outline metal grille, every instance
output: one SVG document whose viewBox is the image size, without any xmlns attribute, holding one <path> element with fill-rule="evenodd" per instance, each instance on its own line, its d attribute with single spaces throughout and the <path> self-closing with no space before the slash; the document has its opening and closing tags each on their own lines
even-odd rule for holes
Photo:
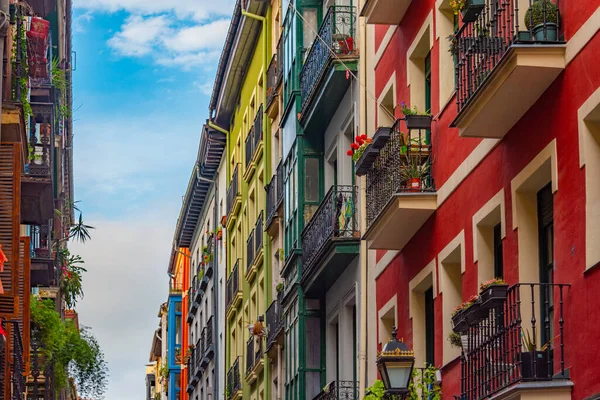
<svg viewBox="0 0 600 400">
<path fill-rule="evenodd" d="M 39 177 L 46 177 L 50 178 L 53 165 L 52 146 L 54 142 L 54 108 L 53 104 L 47 103 L 31 103 L 32 110 L 34 115 L 30 117 L 30 131 L 29 144 L 31 148 L 30 153 L 30 162 L 25 171 L 28 175 Z"/>
<path fill-rule="evenodd" d="M 529 0 L 527 8 L 521 10 L 518 6 L 523 4 L 517 0 L 486 0 L 482 10 L 473 22 L 464 23 L 453 39 L 453 46 L 457 56 L 457 64 L 455 69 L 457 86 L 457 104 L 459 113 L 472 99 L 489 75 L 500 62 L 514 44 L 528 45 L 558 43 L 560 27 L 560 18 L 556 18 L 556 25 L 531 26 L 535 24 L 534 13 L 526 13 L 533 4 L 535 0 Z M 553 5 L 559 6 L 559 0 L 552 3 L 540 1 L 538 5 L 541 9 L 541 22 L 553 20 Z M 519 25 L 519 21 L 525 21 L 525 26 Z"/>
<path fill-rule="evenodd" d="M 355 240 L 359 237 L 358 204 L 358 194 L 356 186 L 346 185 L 334 185 L 328 192 L 302 234 L 303 264 L 304 268 L 303 273 L 305 276 L 311 272 L 321 251 L 328 246 L 333 239 L 346 239 Z"/>
<path fill-rule="evenodd" d="M 227 281 L 227 309 L 231 304 L 233 300 L 239 290 L 239 275 L 238 273 L 240 260 L 238 259 L 236 262 L 234 267 Z"/>
<path fill-rule="evenodd" d="M 254 150 L 253 145 L 254 144 L 253 137 L 253 131 L 254 127 L 252 127 L 249 131 L 246 137 L 245 142 L 245 168 L 248 169 L 251 162 Z"/>
<path fill-rule="evenodd" d="M 302 98 L 302 111 L 304 112 L 310 101 L 308 101 L 316 90 L 329 63 L 333 59 L 334 53 L 336 57 L 354 56 L 357 52 L 355 42 L 355 17 L 356 12 L 355 7 L 347 6 L 330 6 L 324 19 L 318 33 L 318 37 L 322 38 L 325 43 L 318 39 L 315 39 L 308 54 L 300 75 L 300 86 Z M 333 51 L 333 55 L 330 47 Z"/>
<path fill-rule="evenodd" d="M 238 356 L 235 361 L 231 367 L 228 371 L 227 376 L 227 385 L 228 399 L 231 399 L 235 393 L 241 389 L 241 381 L 239 371 L 239 362 L 240 358 Z"/>
<path fill-rule="evenodd" d="M 370 227 L 375 220 L 396 194 L 403 192 L 407 193 L 412 191 L 408 177 L 414 175 L 419 175 L 420 187 L 417 192 L 435 192 L 435 186 L 431 175 L 432 149 L 426 130 L 412 130 L 408 133 L 400 132 L 400 119 L 394 125 L 389 139 L 380 151 L 379 155 L 367 172 L 366 199 L 367 197 L 366 212 L 367 227 Z"/>
<path fill-rule="evenodd" d="M 254 366 L 255 358 L 255 339 L 252 335 L 248 340 L 246 346 L 246 375 L 250 374 Z"/>
<path fill-rule="evenodd" d="M 239 164 L 236 164 L 232 176 L 232 178 L 227 191 L 227 212 L 228 218 L 232 211 L 233 206 L 237 196 L 240 194 L 239 189 Z"/>
<path fill-rule="evenodd" d="M 255 232 L 253 228 L 247 240 L 247 252 L 246 254 L 247 272 L 251 269 L 254 259 L 254 245 L 255 247 L 254 240 Z"/>
<path fill-rule="evenodd" d="M 313 400 L 356 400 L 360 398 L 358 394 L 358 383 L 355 381 L 334 381 L 329 383 L 323 391 L 313 398 Z"/>
<path fill-rule="evenodd" d="M 257 219 L 254 231 L 254 241 L 255 243 L 254 258 L 256 258 L 262 248 L 263 242 L 263 212 L 261 211 L 258 218 Z"/>
<path fill-rule="evenodd" d="M 561 284 L 522 283 L 509 287 L 506 301 L 497 307 L 491 309 L 484 319 L 469 327 L 463 339 L 463 350 L 461 360 L 461 400 L 476 400 L 486 398 L 502 389 L 519 381 L 534 380 L 547 380 L 566 377 L 565 371 L 564 338 L 564 321 L 563 306 L 564 292 L 569 285 Z M 524 340 L 527 336 L 532 337 L 534 352 L 525 348 Z M 548 348 L 540 351 L 546 343 Z M 544 344 L 541 338 L 546 338 Z"/>
<path fill-rule="evenodd" d="M 266 200 L 267 204 L 266 213 L 267 217 L 266 224 L 267 228 L 272 223 L 274 218 L 283 198 L 283 174 L 282 163 L 280 162 L 269 184 L 265 187 L 266 193 Z"/>
</svg>

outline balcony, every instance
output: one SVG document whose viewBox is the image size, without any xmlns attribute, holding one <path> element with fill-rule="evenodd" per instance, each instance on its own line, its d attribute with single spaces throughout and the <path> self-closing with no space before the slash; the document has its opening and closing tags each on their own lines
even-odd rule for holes
<svg viewBox="0 0 600 400">
<path fill-rule="evenodd" d="M 398 120 L 391 131 L 390 136 L 385 142 L 373 164 L 367 169 L 366 200 L 366 210 L 367 230 L 364 236 L 369 249 L 386 249 L 401 250 L 434 212 L 437 208 L 437 196 L 431 173 L 431 146 L 426 130 L 413 130 L 408 134 L 401 132 Z"/>
<path fill-rule="evenodd" d="M 208 320 L 206 326 L 206 332 L 204 354 L 204 358 L 208 359 L 209 363 L 213 358 L 215 349 L 214 324 L 214 318 L 212 315 Z"/>
<path fill-rule="evenodd" d="M 213 255 L 212 259 L 206 263 L 205 268 L 204 277 L 205 275 L 208 279 L 212 278 L 214 271 L 214 252 L 213 248 L 215 245 L 215 240 L 213 235 L 211 235 L 208 240 L 207 245 L 207 249 L 208 253 Z"/>
<path fill-rule="evenodd" d="M 463 353 L 461 359 L 461 399 L 476 400 L 487 398 L 526 398 L 532 391 L 543 392 L 547 398 L 560 399 L 571 399 L 569 373 L 566 367 L 564 345 L 570 341 L 565 340 L 564 326 L 567 315 L 563 313 L 563 305 L 569 286 L 564 284 L 523 283 L 511 286 L 508 290 L 507 298 L 497 306 L 488 309 L 483 319 L 469 326 L 463 337 Z M 527 344 L 527 338 L 531 338 L 531 344 Z"/>
<path fill-rule="evenodd" d="M 277 47 L 277 53 L 273 55 L 267 71 L 267 95 L 266 106 L 268 115 L 274 119 L 277 115 L 279 111 L 279 102 L 276 100 L 279 95 L 279 90 L 283 76 L 283 47 L 282 49 L 283 43 L 282 36 L 280 36 Z"/>
<path fill-rule="evenodd" d="M 255 338 L 254 336 L 251 336 L 247 342 L 246 363 L 246 382 L 250 385 L 254 383 L 257 379 L 260 373 L 264 369 L 263 352 L 262 337 Z"/>
<path fill-rule="evenodd" d="M 367 24 L 396 25 L 400 24 L 406 12 L 412 1 L 413 0 L 367 0 L 364 4 L 360 15 L 366 17 Z"/>
<path fill-rule="evenodd" d="M 40 226 L 30 226 L 31 248 L 31 287 L 39 286 L 44 287 L 55 286 L 57 283 L 57 278 L 52 253 L 49 246 L 50 242 L 50 226 L 48 224 Z"/>
<path fill-rule="evenodd" d="M 278 224 L 274 224 L 279 218 L 283 202 L 283 172 L 282 163 L 280 162 L 269 184 L 265 187 L 266 193 L 266 215 L 267 217 L 265 226 L 270 236 L 275 236 L 277 232 Z"/>
<path fill-rule="evenodd" d="M 315 128 L 327 126 L 350 85 L 351 79 L 346 78 L 348 71 L 356 71 L 358 62 L 358 49 L 356 41 L 356 12 L 355 7 L 345 6 L 330 6 L 317 35 L 323 40 L 315 39 L 309 51 L 300 75 L 300 84 L 302 103 L 300 122 L 305 131 L 311 131 Z"/>
<path fill-rule="evenodd" d="M 358 382 L 354 381 L 332 381 L 325 387 L 323 391 L 313 398 L 313 400 L 358 400 L 360 397 L 358 391 Z"/>
<path fill-rule="evenodd" d="M 565 68 L 565 46 L 560 28 L 560 18 L 556 18 L 557 12 L 549 3 L 540 2 L 535 5 L 540 8 L 534 13 L 526 13 L 535 0 L 506 0 L 501 7 L 496 7 L 496 0 L 485 0 L 485 5 L 479 15 L 471 22 L 465 23 L 456 34 L 453 42 L 457 59 L 456 71 L 457 93 L 456 97 L 458 113 L 451 125 L 458 128 L 461 136 L 468 137 L 503 138 L 531 107 Z"/>
<path fill-rule="evenodd" d="M 188 385 L 186 391 L 187 393 L 191 393 L 199 382 L 199 378 L 196 374 L 196 359 L 199 353 L 195 347 L 191 352 L 189 357 L 187 361 L 188 377 Z"/>
<path fill-rule="evenodd" d="M 240 259 L 237 259 L 234 267 L 227 281 L 227 307 L 226 316 L 228 320 L 231 317 L 235 311 L 236 307 L 241 303 L 242 297 L 242 292 L 240 286 L 239 269 Z"/>
<path fill-rule="evenodd" d="M 29 163 L 25 168 L 25 172 L 21 184 L 21 223 L 31 225 L 42 225 L 54 216 L 53 172 L 54 164 L 53 150 L 54 142 L 54 108 L 52 104 L 38 103 L 30 103 L 35 116 L 31 116 L 31 124 L 29 142 Z"/>
<path fill-rule="evenodd" d="M 255 225 L 255 227 L 251 232 L 247 240 L 246 246 L 247 248 L 246 255 L 247 253 L 246 262 L 246 271 L 245 276 L 247 281 L 251 283 L 254 279 L 261 265 L 262 265 L 264 253 L 262 243 L 263 245 L 263 212 L 261 211 Z"/>
<path fill-rule="evenodd" d="M 188 310 L 187 323 L 191 323 L 195 317 L 195 314 L 198 309 L 199 305 L 198 298 L 197 300 L 196 296 L 198 289 L 198 285 L 197 276 L 194 276 L 190 287 L 188 291 Z"/>
<path fill-rule="evenodd" d="M 1 378 L 0 387 L 3 391 L 0 392 L 0 398 L 4 398 L 5 393 L 9 395 L 6 399 L 23 399 L 26 392 L 26 387 L 23 372 L 25 372 L 24 349 L 21 330 L 18 321 L 5 321 L 1 324 L 7 333 L 0 348 L 0 374 Z M 5 387 L 4 379 L 5 377 L 9 378 Z M 8 371 L 4 370 L 8 367 Z"/>
<path fill-rule="evenodd" d="M 266 350 L 271 358 L 275 358 L 277 354 L 269 354 L 274 347 L 274 343 L 278 343 L 283 346 L 283 337 L 284 327 L 282 298 L 283 293 L 278 293 L 277 299 L 272 302 L 266 312 L 266 325 L 268 333 L 266 343 Z"/>
<path fill-rule="evenodd" d="M 312 218 L 302 233 L 302 254 L 303 272 L 301 281 L 307 294 L 316 293 L 325 293 L 329 288 L 344 271 L 350 262 L 355 258 L 359 251 L 360 236 L 358 214 L 358 192 L 356 186 L 344 185 L 335 185 L 328 191 Z"/>
<path fill-rule="evenodd" d="M 251 282 L 254 278 L 256 274 L 256 268 L 254 268 L 254 234 L 255 232 L 253 228 L 247 240 L 246 247 L 246 271 L 245 275 L 248 282 Z"/>
<path fill-rule="evenodd" d="M 253 145 L 254 147 L 253 131 L 254 127 L 251 127 L 246 137 L 245 142 L 245 161 L 244 180 L 249 181 L 255 172 L 256 166 L 252 161 L 252 157 L 254 152 Z"/>
<path fill-rule="evenodd" d="M 205 370 L 200 367 L 202 359 L 202 354 L 204 346 L 204 342 L 202 337 L 199 337 L 196 343 L 194 354 L 195 354 L 194 359 L 195 372 L 195 376 L 200 380 L 202 376 L 204 371 Z"/>
<path fill-rule="evenodd" d="M 240 193 L 241 185 L 239 172 L 240 164 L 236 164 L 233 172 L 231 181 L 227 190 L 226 196 L 227 214 L 226 224 L 228 229 L 232 226 L 234 222 L 241 207 L 241 191 Z"/>
<path fill-rule="evenodd" d="M 239 368 L 240 357 L 237 357 L 235 361 L 227 373 L 227 380 L 226 384 L 227 400 L 237 400 L 242 398 L 242 385 L 240 377 Z"/>
</svg>

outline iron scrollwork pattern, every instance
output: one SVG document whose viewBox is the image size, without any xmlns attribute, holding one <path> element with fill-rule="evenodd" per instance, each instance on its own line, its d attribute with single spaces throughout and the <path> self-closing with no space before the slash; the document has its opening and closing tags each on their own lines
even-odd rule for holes
<svg viewBox="0 0 600 400">
<path fill-rule="evenodd" d="M 359 400 L 358 390 L 358 386 L 356 381 L 334 381 L 327 385 L 323 391 L 316 396 L 313 400 Z"/>
</svg>

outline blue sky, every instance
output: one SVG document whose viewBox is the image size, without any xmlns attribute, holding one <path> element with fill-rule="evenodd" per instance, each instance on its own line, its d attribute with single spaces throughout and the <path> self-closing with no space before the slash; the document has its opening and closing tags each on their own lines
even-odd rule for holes
<svg viewBox="0 0 600 400">
<path fill-rule="evenodd" d="M 106 398 L 110 400 L 141 400 L 145 398 L 144 367 L 148 360 L 152 335 L 158 324 L 157 311 L 167 295 L 167 264 L 172 244 L 173 231 L 198 148 L 200 129 L 208 114 L 208 103 L 234 0 L 74 0 L 73 37 L 77 61 L 74 73 L 74 150 L 75 198 L 80 200 L 86 222 L 96 227 L 90 243 L 72 245 L 74 252 L 83 255 L 88 271 L 84 278 L 85 298 L 77 305 L 82 324 L 91 326 L 105 350 L 111 372 L 111 380 Z"/>
</svg>

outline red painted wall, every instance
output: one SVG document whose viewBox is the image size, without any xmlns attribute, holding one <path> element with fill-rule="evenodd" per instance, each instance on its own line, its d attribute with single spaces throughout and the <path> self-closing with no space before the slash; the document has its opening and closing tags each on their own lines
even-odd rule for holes
<svg viewBox="0 0 600 400">
<path fill-rule="evenodd" d="M 518 230 L 513 230 L 510 181 L 554 138 L 557 142 L 558 172 L 558 190 L 554 197 L 555 263 L 555 282 L 572 284 L 565 297 L 565 358 L 574 385 L 572 399 L 581 399 L 600 392 L 600 363 L 595 361 L 600 345 L 600 273 L 597 269 L 585 272 L 585 171 L 579 168 L 577 108 L 600 86 L 600 33 L 594 37 L 559 76 L 537 102 L 494 149 L 441 206 L 376 280 L 376 302 L 378 310 L 394 295 L 398 296 L 399 337 L 412 339 L 412 327 L 409 317 L 408 282 L 464 229 L 466 271 L 463 276 L 463 299 L 477 293 L 477 265 L 473 261 L 472 216 L 503 187 L 505 192 L 506 236 L 503 243 L 505 278 L 511 283 L 518 282 Z M 435 13 L 433 0 L 413 2 L 376 68 L 375 97 L 379 96 L 392 74 L 396 73 L 397 100 L 411 102 L 406 80 L 406 52 L 429 13 Z M 456 104 L 452 102 L 432 125 L 432 143 L 436 161 L 432 170 L 437 188 L 441 187 L 481 140 L 460 138 L 457 130 L 448 126 L 456 115 Z M 570 38 L 598 7 L 598 0 L 559 1 L 566 40 Z M 455 361 L 443 369 L 443 398 L 448 399 L 460 393 L 460 363 Z M 432 51 L 432 115 L 438 114 L 439 41 L 434 33 L 435 42 Z M 442 349 L 445 339 L 440 328 L 436 333 L 436 365 L 442 365 Z M 435 301 L 436 326 L 441 327 L 443 295 L 438 295 Z M 375 49 L 385 32 L 377 26 Z M 385 251 L 378 251 L 376 259 L 380 260 Z"/>
</svg>

